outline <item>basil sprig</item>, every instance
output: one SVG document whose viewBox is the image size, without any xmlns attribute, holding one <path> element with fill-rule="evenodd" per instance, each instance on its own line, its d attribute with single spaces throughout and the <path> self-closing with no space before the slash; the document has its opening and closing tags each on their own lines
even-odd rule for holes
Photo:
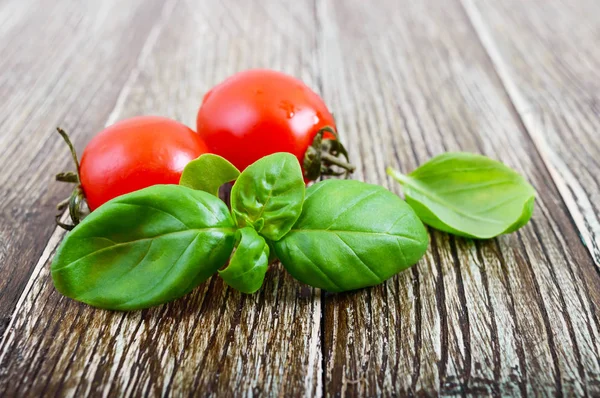
<svg viewBox="0 0 600 398">
<path fill-rule="evenodd" d="M 428 240 L 424 226 L 409 206 L 398 197 L 381 187 L 350 180 L 327 180 L 306 189 L 298 160 L 290 153 L 278 153 L 260 159 L 240 173 L 223 158 L 205 154 L 185 168 L 180 185 L 157 185 L 115 198 L 97 209 L 70 232 L 60 246 L 51 268 L 52 277 L 57 290 L 66 296 L 97 307 L 119 310 L 135 310 L 167 302 L 182 296 L 217 272 L 228 285 L 245 293 L 253 293 L 261 287 L 273 252 L 278 255 L 286 269 L 300 281 L 332 291 L 345 291 L 378 284 L 418 261 L 427 248 Z M 231 211 L 215 196 L 220 185 L 237 178 L 231 193 Z"/>
<path fill-rule="evenodd" d="M 513 232 L 526 224 L 532 216 L 536 191 L 520 174 L 502 163 L 480 155 L 461 152 L 455 152 L 438 155 L 406 176 L 388 167 L 388 174 L 403 185 L 406 201 L 412 207 L 423 222 L 437 229 L 461 236 L 473 238 L 487 239 L 503 234 Z"/>
</svg>

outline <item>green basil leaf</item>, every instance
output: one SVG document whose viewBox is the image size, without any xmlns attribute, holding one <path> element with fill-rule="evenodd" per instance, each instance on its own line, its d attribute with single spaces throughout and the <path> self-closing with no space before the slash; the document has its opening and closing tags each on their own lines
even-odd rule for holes
<svg viewBox="0 0 600 398">
<path fill-rule="evenodd" d="M 161 304 L 183 296 L 216 272 L 225 263 L 233 250 L 235 231 L 235 226 L 226 206 L 221 200 L 207 193 L 175 185 L 155 185 L 111 200 L 94 211 L 67 235 L 58 250 L 51 267 L 52 278 L 56 289 L 65 296 L 98 307 L 117 310 L 134 310 Z"/>
<path fill-rule="evenodd" d="M 246 168 L 241 174 L 234 185 L 231 192 L 231 205 L 234 218 L 239 227 L 251 226 L 264 237 L 274 241 L 278 240 L 289 231 L 300 215 L 305 193 L 305 186 L 300 165 L 296 157 L 288 153 L 277 153 L 262 158 Z"/>
<path fill-rule="evenodd" d="M 219 274 L 226 284 L 241 292 L 250 294 L 255 292 L 262 286 L 269 263 L 269 247 L 263 238 L 251 227 L 247 227 L 238 230 L 236 234 L 237 247 L 227 267 L 223 270 L 219 270 Z"/>
<path fill-rule="evenodd" d="M 520 174 L 502 163 L 480 155 L 460 152 L 443 154 L 435 157 L 406 176 L 388 167 L 388 174 L 402 184 L 407 202 L 416 212 L 423 222 L 437 229 L 465 237 L 485 239 L 512 232 L 526 224 L 532 216 L 535 196 L 535 190 Z"/>
<path fill-rule="evenodd" d="M 182 173 L 179 184 L 190 188 L 207 192 L 218 197 L 219 188 L 224 184 L 236 180 L 240 174 L 239 170 L 232 164 L 224 158 L 220 156 L 212 154 L 204 154 L 187 164 Z"/>
<path fill-rule="evenodd" d="M 428 245 L 428 237 L 425 227 L 411 208 L 400 198 L 382 187 L 351 180 L 325 180 L 308 188 L 301 216 L 288 234 L 274 244 L 275 251 L 283 264 L 292 276 L 304 283 L 334 292 L 347 291 L 378 284 L 417 262 L 424 254 Z"/>
</svg>

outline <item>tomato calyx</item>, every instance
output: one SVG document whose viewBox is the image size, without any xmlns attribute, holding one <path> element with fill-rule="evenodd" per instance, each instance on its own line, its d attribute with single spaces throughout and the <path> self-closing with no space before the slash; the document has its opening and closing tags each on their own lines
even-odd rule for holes
<svg viewBox="0 0 600 398">
<path fill-rule="evenodd" d="M 73 145 L 67 133 L 57 126 L 57 130 L 68 146 L 72 157 L 76 166 L 76 172 L 65 172 L 59 173 L 55 176 L 56 181 L 76 184 L 70 196 L 62 201 L 57 206 L 58 213 L 55 218 L 56 224 L 66 230 L 72 230 L 89 212 L 85 198 L 84 192 L 80 182 L 79 165 L 79 161 Z M 60 221 L 62 214 L 67 207 L 72 224 L 65 224 Z"/>
<path fill-rule="evenodd" d="M 331 126 L 325 126 L 318 131 L 311 145 L 307 148 L 303 161 L 304 177 L 309 180 L 316 180 L 322 176 L 345 176 L 346 178 L 355 171 L 355 166 L 349 163 L 349 157 L 347 151 L 343 145 L 339 140 L 336 132 Z M 325 133 L 331 134 L 335 138 L 322 138 Z M 334 167 L 342 169 L 342 171 L 334 169 Z"/>
</svg>

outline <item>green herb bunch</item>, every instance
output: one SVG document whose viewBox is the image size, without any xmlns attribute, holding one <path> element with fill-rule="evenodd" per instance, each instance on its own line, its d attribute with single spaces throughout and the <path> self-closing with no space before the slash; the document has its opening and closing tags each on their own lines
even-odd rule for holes
<svg viewBox="0 0 600 398">
<path fill-rule="evenodd" d="M 136 310 L 161 304 L 182 297 L 217 272 L 228 285 L 245 293 L 253 293 L 261 287 L 270 262 L 278 258 L 291 275 L 303 283 L 334 292 L 352 290 L 379 284 L 417 262 L 427 250 L 428 236 L 423 223 L 407 203 L 383 187 L 352 180 L 325 180 L 306 188 L 298 160 L 290 153 L 277 153 L 258 160 L 241 173 L 225 159 L 215 155 L 203 155 L 186 166 L 179 185 L 157 185 L 115 198 L 95 210 L 68 234 L 58 250 L 51 267 L 52 277 L 57 290 L 66 296 L 96 307 L 118 310 Z M 220 185 L 235 180 L 231 193 L 231 211 L 217 196 Z"/>
</svg>

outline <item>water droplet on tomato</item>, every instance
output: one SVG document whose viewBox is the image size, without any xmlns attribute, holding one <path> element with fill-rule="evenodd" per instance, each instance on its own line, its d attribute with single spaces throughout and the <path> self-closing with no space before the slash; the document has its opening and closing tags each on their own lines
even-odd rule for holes
<svg viewBox="0 0 600 398">
<path fill-rule="evenodd" d="M 288 101 L 284 100 L 282 100 L 279 104 L 279 108 L 285 111 L 287 116 L 287 117 L 291 119 L 299 109 L 296 109 L 294 105 Z"/>
</svg>

